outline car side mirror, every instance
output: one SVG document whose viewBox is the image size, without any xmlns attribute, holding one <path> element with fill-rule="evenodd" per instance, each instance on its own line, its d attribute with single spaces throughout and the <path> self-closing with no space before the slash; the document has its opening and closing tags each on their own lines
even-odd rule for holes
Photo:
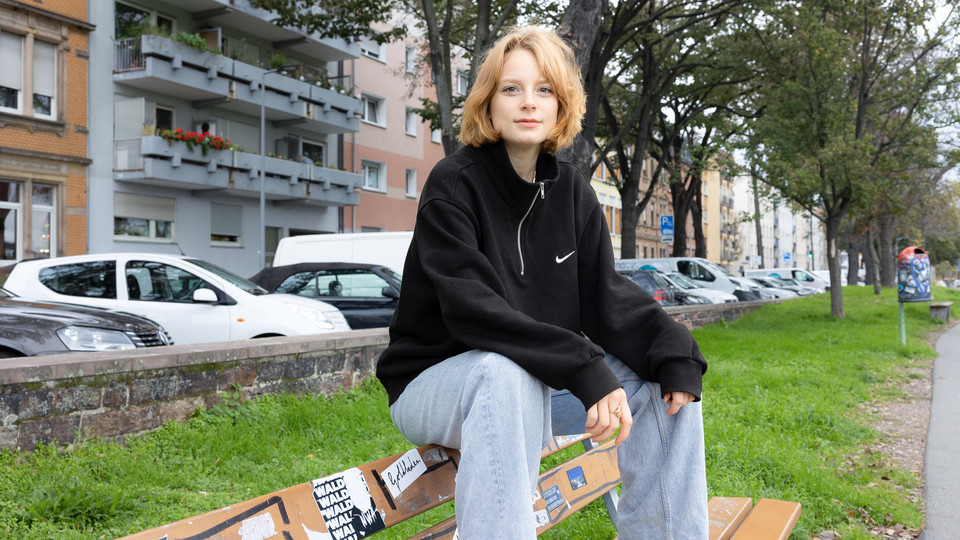
<svg viewBox="0 0 960 540">
<path fill-rule="evenodd" d="M 381 292 L 383 296 L 393 299 L 399 299 L 399 292 L 392 287 L 387 286 L 382 288 Z"/>
<path fill-rule="evenodd" d="M 201 288 L 193 292 L 192 298 L 193 302 L 198 303 L 218 303 L 219 299 L 214 291 L 210 289 L 206 288 Z"/>
</svg>

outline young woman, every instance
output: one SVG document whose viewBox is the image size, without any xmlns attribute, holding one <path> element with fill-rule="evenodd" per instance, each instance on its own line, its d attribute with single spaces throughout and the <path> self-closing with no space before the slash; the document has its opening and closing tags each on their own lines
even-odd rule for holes
<svg viewBox="0 0 960 540">
<path fill-rule="evenodd" d="M 598 442 L 616 435 L 623 484 L 617 526 L 620 539 L 706 538 L 708 526 L 702 423 L 699 399 L 706 363 L 689 331 L 671 319 L 649 295 L 614 270 L 614 258 L 604 214 L 586 177 L 571 164 L 556 160 L 554 152 L 570 144 L 579 130 L 586 101 L 572 52 L 554 32 L 523 27 L 506 35 L 488 52 L 464 106 L 461 140 L 465 147 L 436 164 L 422 192 L 413 240 L 405 263 L 401 298 L 390 329 L 391 343 L 378 361 L 377 376 L 388 391 L 392 419 L 405 437 L 415 444 L 441 444 L 462 451 L 455 494 L 459 538 L 535 538 L 532 504 L 542 447 L 553 435 L 590 432 Z"/>
</svg>

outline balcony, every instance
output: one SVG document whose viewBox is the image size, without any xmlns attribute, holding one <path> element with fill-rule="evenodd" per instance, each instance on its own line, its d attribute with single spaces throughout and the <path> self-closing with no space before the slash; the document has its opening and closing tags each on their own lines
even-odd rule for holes
<svg viewBox="0 0 960 540">
<path fill-rule="evenodd" d="M 266 70 L 215 53 L 205 52 L 156 34 L 118 40 L 115 44 L 114 82 L 187 100 L 197 109 L 215 106 L 259 118 L 262 97 L 265 101 L 265 118 L 276 127 L 294 126 L 319 134 L 341 133 L 358 131 L 362 112 L 360 100 L 336 91 L 274 73 L 266 74 Z M 266 95 L 262 95 L 260 82 L 265 78 Z"/>
<path fill-rule="evenodd" d="M 285 49 L 295 51 L 325 61 L 347 60 L 359 57 L 359 44 L 335 38 L 318 39 L 298 29 L 278 26 L 272 22 L 276 15 L 269 11 L 252 6 L 249 0 L 162 0 L 162 3 L 176 8 L 190 14 L 192 20 L 205 22 L 209 26 L 235 29 L 251 35 L 260 37 L 270 42 L 275 49 Z M 158 4 L 156 9 L 163 9 Z"/>
<path fill-rule="evenodd" d="M 185 142 L 170 142 L 158 136 L 145 136 L 141 138 L 115 140 L 114 172 L 113 176 L 116 181 L 162 186 L 189 191 L 195 196 L 217 196 L 225 194 L 259 199 L 260 187 L 259 175 L 261 159 L 259 155 L 240 151 L 210 149 L 205 155 L 199 145 L 189 148 Z M 264 161 L 265 182 L 264 186 L 265 198 L 275 205 L 292 204 L 305 204 L 319 206 L 344 206 L 357 204 L 356 187 L 362 182 L 359 174 L 276 158 L 266 157 Z"/>
</svg>

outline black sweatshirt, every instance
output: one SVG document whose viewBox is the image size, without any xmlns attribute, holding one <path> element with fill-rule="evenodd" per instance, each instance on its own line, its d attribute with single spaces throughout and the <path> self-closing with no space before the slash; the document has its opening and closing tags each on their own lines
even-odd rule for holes
<svg viewBox="0 0 960 540">
<path fill-rule="evenodd" d="M 422 192 L 412 243 L 405 262 L 400 300 L 390 328 L 390 344 L 378 360 L 377 373 L 393 404 L 411 380 L 432 365 L 468 350 L 477 349 L 503 354 L 553 389 L 569 389 L 587 408 L 621 385 L 603 360 L 605 350 L 617 356 L 643 379 L 660 383 L 662 392 L 686 391 L 700 399 L 706 363 L 689 331 L 666 314 L 653 298 L 628 279 L 615 273 L 612 247 L 604 216 L 596 195 L 579 169 L 544 152 L 538 159 L 534 184 L 518 177 L 501 142 L 477 148 L 468 146 L 441 160 L 432 171 Z"/>
</svg>

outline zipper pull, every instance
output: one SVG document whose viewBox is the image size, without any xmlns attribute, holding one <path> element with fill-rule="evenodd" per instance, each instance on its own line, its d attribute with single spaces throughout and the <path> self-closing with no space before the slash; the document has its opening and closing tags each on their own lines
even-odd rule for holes
<svg viewBox="0 0 960 540">
<path fill-rule="evenodd" d="M 541 200 L 545 199 L 545 186 L 543 181 L 539 181 L 539 195 L 541 199 Z"/>
</svg>

